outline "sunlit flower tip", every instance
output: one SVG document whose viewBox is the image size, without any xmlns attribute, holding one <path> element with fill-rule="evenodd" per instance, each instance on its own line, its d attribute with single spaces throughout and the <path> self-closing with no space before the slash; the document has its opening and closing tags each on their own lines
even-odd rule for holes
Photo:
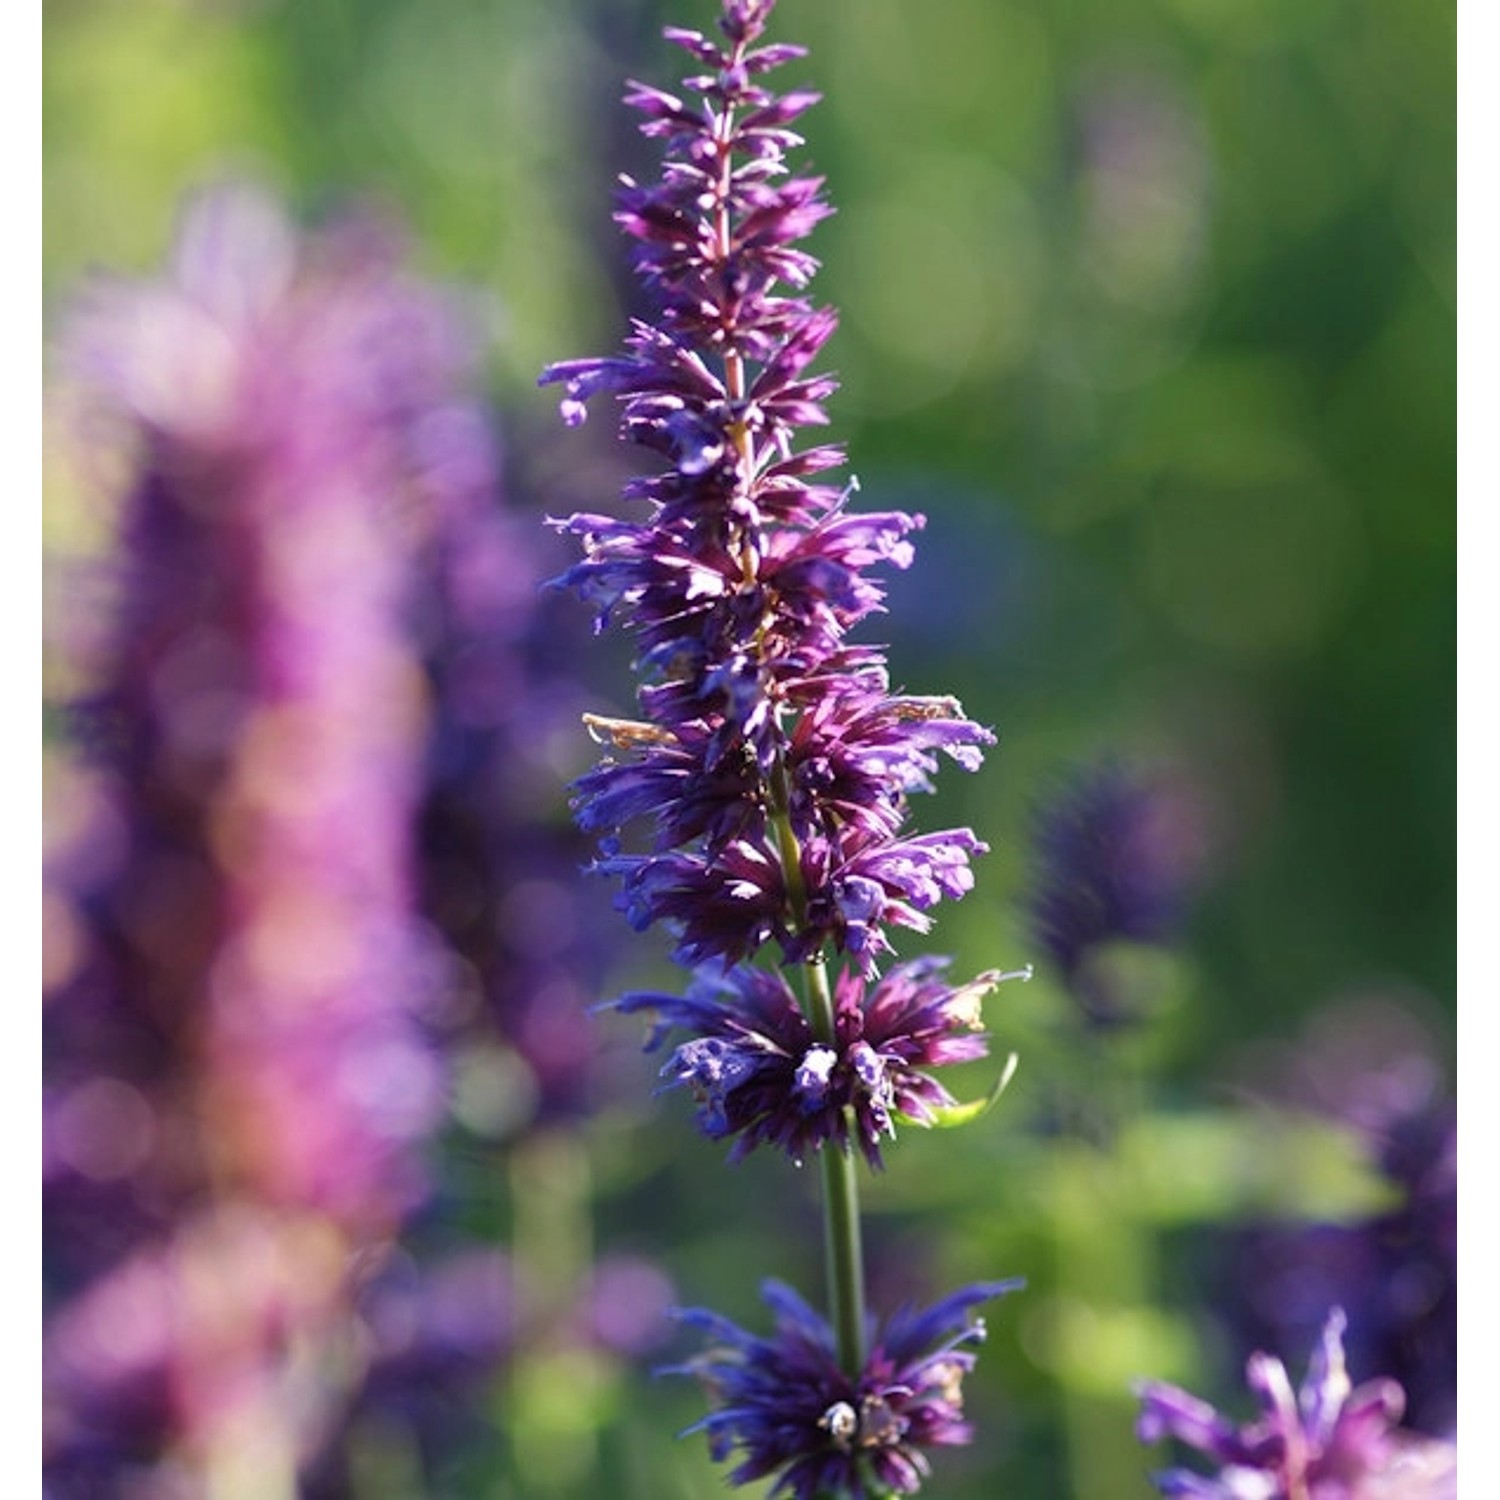
<svg viewBox="0 0 1500 1500">
<path fill-rule="evenodd" d="M 661 921 L 678 935 L 673 957 L 685 965 L 741 963 L 773 940 L 793 964 L 832 944 L 870 975 L 891 947 L 888 926 L 927 931 L 931 906 L 971 889 L 970 858 L 985 849 L 967 828 L 905 838 L 908 796 L 928 789 L 944 756 L 973 771 L 994 737 L 950 698 L 891 696 L 881 647 L 849 643 L 848 633 L 886 604 L 878 569 L 909 567 L 921 515 L 847 509 L 852 490 L 814 482 L 845 459 L 834 444 L 797 449 L 799 430 L 828 421 L 823 405 L 837 381 L 810 368 L 837 328 L 837 315 L 802 296 L 818 264 L 797 246 L 829 212 L 818 177 L 791 175 L 784 158 L 801 140 L 789 127 L 818 97 L 806 90 L 772 93 L 763 77 L 802 49 L 754 45 L 773 7 L 769 0 L 723 0 L 719 40 L 677 28 L 666 35 L 711 72 L 686 79 L 681 95 L 633 82 L 625 97 L 666 158 L 656 181 L 622 180 L 615 220 L 634 243 L 634 268 L 651 293 L 652 319 L 636 319 L 620 353 L 555 362 L 539 380 L 564 387 L 563 418 L 573 424 L 596 395 L 616 398 L 622 439 L 666 460 L 669 467 L 631 479 L 623 494 L 645 507 L 633 520 L 582 512 L 554 523 L 577 541 L 583 557 L 557 580 L 594 608 L 596 630 L 619 623 L 635 637 L 641 711 L 660 737 L 630 742 L 574 785 L 577 821 L 602 841 L 596 872 L 620 878 L 619 905 L 637 931 Z M 633 819 L 650 823 L 649 849 L 627 854 L 617 831 Z"/>
<path fill-rule="evenodd" d="M 1001 983 L 1012 980 L 1029 981 L 1033 976 L 1033 967 L 1029 963 L 1018 970 L 1006 971 L 990 970 L 981 974 L 968 984 L 950 991 L 942 1007 L 952 1022 L 977 1031 L 982 1025 L 982 1002 Z"/>
<path fill-rule="evenodd" d="M 874 985 L 855 973 L 842 974 L 835 990 L 835 1037 L 818 1039 L 782 976 L 752 968 L 736 968 L 723 977 L 700 975 L 684 998 L 651 992 L 632 992 L 610 1005 L 623 1013 L 650 1012 L 657 1018 L 646 1049 L 657 1050 L 674 1029 L 691 1033 L 662 1068 L 666 1088 L 685 1087 L 695 1096 L 699 1128 L 711 1139 L 733 1139 L 732 1161 L 761 1145 L 775 1146 L 797 1161 L 829 1142 L 846 1151 L 856 1144 L 873 1166 L 881 1166 L 881 1139 L 895 1135 L 897 1121 L 929 1125 L 956 1102 L 928 1069 L 986 1056 L 988 1040 L 977 1032 L 981 997 L 1010 975 L 992 971 L 955 990 L 942 980 L 947 960 L 927 958 L 900 965 Z"/>
<path fill-rule="evenodd" d="M 840 1368 L 830 1326 L 791 1289 L 775 1281 L 764 1284 L 763 1297 L 775 1315 L 775 1330 L 769 1338 L 756 1337 L 716 1314 L 692 1309 L 678 1315 L 714 1340 L 713 1348 L 666 1373 L 690 1374 L 702 1382 L 715 1409 L 683 1434 L 705 1431 L 714 1460 L 740 1459 L 727 1478 L 736 1486 L 775 1475 L 769 1498 L 869 1500 L 917 1492 L 931 1469 L 926 1449 L 969 1443 L 973 1431 L 963 1416 L 962 1381 L 977 1360 L 971 1346 L 983 1341 L 986 1329 L 971 1309 L 1023 1286 L 1020 1280 L 971 1285 L 925 1310 L 903 1309 L 870 1333 L 870 1351 L 857 1377 Z"/>
<path fill-rule="evenodd" d="M 1301 1387 L 1295 1392 L 1282 1361 L 1263 1352 L 1252 1355 L 1246 1366 L 1247 1383 L 1262 1407 L 1260 1419 L 1241 1427 L 1203 1401 L 1172 1385 L 1142 1382 L 1137 1435 L 1145 1444 L 1172 1437 L 1218 1466 L 1218 1474 L 1206 1475 L 1180 1467 L 1153 1476 L 1160 1493 L 1169 1496 L 1192 1496 L 1204 1500 L 1456 1500 L 1456 1450 L 1453 1445 L 1399 1430 L 1405 1396 L 1396 1381 L 1380 1378 L 1353 1387 L 1346 1370 L 1343 1343 L 1345 1316 L 1337 1307 L 1331 1311 Z"/>
</svg>

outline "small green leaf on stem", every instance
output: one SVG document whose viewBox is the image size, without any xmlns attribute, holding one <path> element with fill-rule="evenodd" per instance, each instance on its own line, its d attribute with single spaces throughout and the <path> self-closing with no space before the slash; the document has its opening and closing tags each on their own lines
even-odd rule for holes
<svg viewBox="0 0 1500 1500">
<path fill-rule="evenodd" d="M 956 1128 L 982 1118 L 994 1106 L 1009 1084 L 1017 1068 L 1019 1059 L 1017 1053 L 1010 1053 L 998 1078 L 986 1095 L 976 1100 L 957 1104 L 946 1108 L 935 1108 L 931 1120 L 918 1120 L 905 1116 L 900 1116 L 906 1123 L 942 1129 Z"/>
</svg>

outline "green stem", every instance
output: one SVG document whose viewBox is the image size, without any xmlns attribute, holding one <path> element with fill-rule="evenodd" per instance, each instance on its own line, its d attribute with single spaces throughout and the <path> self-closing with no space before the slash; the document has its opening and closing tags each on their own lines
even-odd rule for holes
<svg viewBox="0 0 1500 1500">
<path fill-rule="evenodd" d="M 821 1151 L 824 1190 L 823 1206 L 826 1270 L 838 1359 L 845 1372 L 856 1377 L 863 1366 L 865 1307 L 864 1278 L 858 1193 L 857 1162 L 852 1148 L 844 1151 L 832 1142 L 826 1142 Z M 826 968 L 821 955 L 806 965 L 809 1020 L 818 1040 L 832 1046 L 835 1039 L 835 1017 Z"/>
<path fill-rule="evenodd" d="M 850 1376 L 857 1375 L 863 1364 L 864 1285 L 856 1161 L 852 1149 L 846 1151 L 826 1142 L 822 1150 L 825 1249 L 829 1295 L 839 1363 Z M 790 791 L 785 765 L 779 758 L 769 782 L 767 810 L 783 873 L 793 927 L 801 929 L 807 920 L 807 894 L 801 868 L 801 855 L 790 813 Z M 834 1010 L 825 964 L 821 952 L 806 964 L 806 1013 L 815 1037 L 827 1046 L 836 1046 Z M 732 112 L 726 111 L 719 128 L 720 172 L 715 223 L 716 247 L 720 260 L 727 263 L 733 250 L 729 203 L 732 183 L 732 165 L 728 143 L 732 132 Z M 744 355 L 733 341 L 725 348 L 725 389 L 732 403 L 743 401 L 747 385 Z M 730 432 L 746 492 L 754 482 L 754 454 L 748 427 L 737 414 Z M 748 531 L 740 539 L 741 566 L 747 584 L 755 582 L 759 563 Z M 735 46 L 730 65 L 738 68 L 744 46 Z"/>
<path fill-rule="evenodd" d="M 800 850 L 788 810 L 789 798 L 785 769 L 779 762 L 772 774 L 770 823 L 777 845 L 793 923 L 799 929 L 804 925 L 807 913 L 807 894 L 801 866 Z M 830 1000 L 827 1004 L 827 1037 L 820 1035 L 820 1039 L 832 1044 L 833 1034 L 832 1006 Z M 818 1028 L 817 1017 L 810 1013 L 809 1018 L 816 1032 Z M 826 974 L 822 982 L 825 995 L 827 989 Z M 821 968 L 821 955 L 817 961 Z"/>
<path fill-rule="evenodd" d="M 858 1194 L 857 1163 L 852 1149 L 842 1150 L 831 1141 L 822 1146 L 824 1240 L 829 1302 L 839 1364 L 852 1377 L 862 1370 L 865 1309 L 863 1261 Z M 807 898 L 801 871 L 800 852 L 789 814 L 789 791 L 784 767 L 778 763 L 771 780 L 771 817 L 795 925 L 801 927 L 806 919 Z M 805 1012 L 815 1039 L 828 1047 L 837 1048 L 835 1012 L 824 955 L 820 952 L 805 964 Z M 846 1110 L 847 1135 L 855 1125 Z"/>
</svg>

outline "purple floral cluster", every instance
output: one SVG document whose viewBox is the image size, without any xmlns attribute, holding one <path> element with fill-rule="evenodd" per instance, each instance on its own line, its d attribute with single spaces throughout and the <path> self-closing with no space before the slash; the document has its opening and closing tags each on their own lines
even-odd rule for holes
<svg viewBox="0 0 1500 1500">
<path fill-rule="evenodd" d="M 929 788 L 943 756 L 972 771 L 994 738 L 952 699 L 892 693 L 882 650 L 849 637 L 885 604 L 875 569 L 910 566 L 920 515 L 854 510 L 854 491 L 825 481 L 845 460 L 838 445 L 795 446 L 799 429 L 823 425 L 835 380 L 810 369 L 837 323 L 804 295 L 818 263 L 799 244 L 829 212 L 819 179 L 789 168 L 795 122 L 819 97 L 807 91 L 771 92 L 764 78 L 803 49 L 761 41 L 775 0 L 723 0 L 718 39 L 675 27 L 664 33 L 699 65 L 680 96 L 633 82 L 626 97 L 666 156 L 657 182 L 622 181 L 615 220 L 634 243 L 635 268 L 657 306 L 655 321 L 635 320 L 623 354 L 553 364 L 540 380 L 564 385 L 563 420 L 576 425 L 596 394 L 619 400 L 621 438 L 666 463 L 625 485 L 637 519 L 582 512 L 554 524 L 580 544 L 583 558 L 558 579 L 593 607 L 596 631 L 620 623 L 635 643 L 640 719 L 587 718 L 610 755 L 576 784 L 575 817 L 602 845 L 595 869 L 620 881 L 618 905 L 638 931 L 660 924 L 675 936 L 674 958 L 697 973 L 685 998 L 640 991 L 614 1003 L 658 1018 L 648 1048 L 685 1032 L 662 1073 L 697 1097 L 699 1127 L 739 1157 L 761 1145 L 823 1158 L 836 1335 L 787 1291 L 772 1291 L 779 1331 L 765 1343 L 706 1313 L 691 1319 L 724 1345 L 685 1367 L 702 1377 L 718 1409 L 703 1423 L 717 1457 L 744 1449 L 734 1483 L 777 1472 L 776 1493 L 860 1495 L 914 1491 L 926 1469 L 924 1447 L 968 1440 L 960 1402 L 966 1310 L 1010 1286 L 973 1286 L 920 1317 L 894 1320 L 865 1355 L 853 1176 L 839 1177 L 856 1146 L 874 1166 L 898 1119 L 930 1125 L 954 1101 L 929 1070 L 985 1055 L 978 1004 L 999 973 L 953 989 L 938 959 L 899 964 L 881 978 L 894 927 L 927 933 L 933 907 L 972 888 L 971 858 L 986 847 L 966 828 L 921 834 L 909 828 L 909 797 Z M 751 963 L 767 948 L 804 975 L 805 992 Z M 831 988 L 824 964 L 840 954 L 850 965 Z"/>
<path fill-rule="evenodd" d="M 1219 1472 L 1213 1478 L 1179 1467 L 1155 1476 L 1163 1495 L 1199 1497 L 1203 1500 L 1456 1500 L 1456 1451 L 1451 1443 L 1420 1438 L 1397 1429 L 1405 1402 L 1398 1383 L 1382 1377 L 1353 1387 L 1346 1369 L 1343 1345 L 1344 1313 L 1336 1307 L 1329 1315 L 1301 1388 L 1295 1391 L 1281 1360 L 1259 1352 L 1247 1362 L 1246 1377 L 1263 1410 L 1259 1420 L 1241 1427 L 1203 1401 L 1170 1384 L 1144 1383 L 1137 1434 L 1144 1443 L 1172 1437 L 1214 1462 Z"/>
<path fill-rule="evenodd" d="M 229 1143 L 215 1173 L 267 1200 L 318 1211 L 353 1227 L 390 1225 L 423 1193 L 415 1152 L 440 1110 L 442 1080 L 413 1013 L 429 957 L 414 917 L 412 824 L 422 787 L 425 700 L 408 620 L 418 580 L 415 558 L 450 504 L 454 416 L 453 384 L 465 366 L 448 306 L 400 270 L 401 245 L 380 225 L 352 219 L 304 242 L 269 198 L 239 187 L 201 196 L 185 216 L 170 278 L 142 285 L 101 283 L 83 300 L 64 348 L 62 374 L 83 386 L 96 452 L 108 443 L 131 470 L 111 570 L 110 628 L 88 673 L 94 691 L 73 708 L 95 746 L 93 772 L 120 838 L 113 878 L 91 896 L 95 947 L 76 987 L 98 993 L 110 979 L 118 1003 L 149 1004 L 215 1081 L 194 1106 L 213 1110 L 212 1140 Z M 87 879 L 108 867 L 85 845 L 76 866 Z M 60 1084 L 73 1072 L 54 1049 Z"/>
<path fill-rule="evenodd" d="M 1246 1342 L 1276 1346 L 1307 1338 L 1331 1303 L 1348 1311 L 1350 1358 L 1398 1379 L 1406 1395 L 1408 1426 L 1438 1437 L 1455 1431 L 1457 1411 L 1458 1270 L 1456 1110 L 1432 1036 L 1402 1008 L 1371 996 L 1324 1008 L 1294 1042 L 1272 1052 L 1252 1078 L 1253 1089 L 1285 1107 L 1313 1110 L 1348 1127 L 1370 1165 L 1390 1187 L 1389 1199 L 1374 1213 L 1342 1222 L 1265 1221 L 1233 1226 L 1222 1235 L 1224 1256 L 1216 1303 Z"/>
<path fill-rule="evenodd" d="M 973 770 L 993 737 L 950 699 L 890 694 L 882 651 L 848 642 L 850 628 L 881 607 L 883 592 L 865 570 L 879 563 L 908 564 L 917 516 L 850 512 L 849 495 L 809 479 L 844 462 L 837 447 L 792 448 L 797 427 L 827 421 L 821 403 L 835 383 L 804 371 L 834 327 L 833 315 L 798 296 L 816 263 L 793 245 L 826 214 L 819 180 L 784 176 L 786 150 L 800 140 L 787 127 L 817 96 L 772 94 L 752 80 L 802 49 L 758 46 L 770 4 L 727 3 L 721 23 L 727 49 L 692 31 L 666 34 L 715 71 L 686 80 L 699 106 L 639 84 L 626 96 L 669 150 L 660 185 L 624 185 L 617 220 L 638 242 L 638 268 L 661 301 L 660 327 L 638 322 L 626 356 L 568 361 L 544 371 L 542 382 L 566 381 L 565 418 L 578 421 L 587 396 L 608 390 L 623 400 L 622 438 L 668 456 L 673 467 L 626 486 L 649 513 L 640 523 L 581 513 L 560 524 L 582 541 L 585 557 L 559 580 L 595 604 L 600 629 L 620 610 L 640 644 L 642 721 L 589 717 L 590 728 L 616 751 L 576 784 L 575 816 L 604 842 L 597 870 L 622 879 L 621 907 L 641 931 L 661 920 L 676 933 L 678 961 L 714 972 L 688 1000 L 630 996 L 622 1008 L 648 1008 L 700 1035 L 679 1048 L 672 1066 L 707 1096 L 700 1121 L 712 1136 L 750 1131 L 738 1149 L 773 1140 L 795 1156 L 828 1140 L 849 1144 L 844 1104 L 866 1099 L 859 1136 L 867 1151 L 888 1127 L 896 1078 L 918 1121 L 944 1096 L 920 1078 L 922 1067 L 984 1055 L 973 999 L 995 976 L 944 997 L 931 965 L 902 970 L 883 984 L 842 984 L 836 1033 L 814 1037 L 786 984 L 734 968 L 774 942 L 786 963 L 821 962 L 826 950 L 847 955 L 869 982 L 890 949 L 888 925 L 928 931 L 932 906 L 971 888 L 970 856 L 984 847 L 967 828 L 925 835 L 908 832 L 909 794 L 930 789 L 940 753 Z M 623 832 L 647 824 L 647 849 L 628 853 Z M 702 985 L 719 985 L 724 1004 L 706 1002 Z"/>
<path fill-rule="evenodd" d="M 979 1031 L 981 998 L 1005 975 L 991 972 L 956 990 L 942 981 L 946 960 L 928 958 L 897 965 L 876 984 L 846 972 L 835 987 L 835 1031 L 829 1042 L 819 1041 L 784 976 L 742 967 L 723 976 L 701 973 L 685 998 L 650 992 L 630 993 L 612 1004 L 622 1012 L 653 1011 L 660 1019 L 647 1047 L 654 1051 L 673 1027 L 693 1033 L 664 1066 L 662 1075 L 696 1095 L 700 1128 L 712 1139 L 733 1138 L 732 1161 L 764 1143 L 778 1147 L 798 1162 L 825 1142 L 853 1138 L 873 1167 L 881 1166 L 881 1139 L 894 1135 L 897 1118 L 928 1125 L 957 1102 L 924 1068 L 983 1057 L 988 1049 Z"/>
<path fill-rule="evenodd" d="M 840 1367 L 829 1325 L 787 1286 L 769 1281 L 762 1295 L 776 1316 L 773 1336 L 758 1338 L 710 1311 L 688 1310 L 679 1315 L 717 1341 L 711 1351 L 682 1367 L 717 1393 L 718 1407 L 689 1430 L 707 1432 L 714 1457 L 722 1462 L 738 1451 L 744 1457 L 728 1478 L 737 1485 L 777 1474 L 769 1494 L 812 1500 L 828 1495 L 860 1500 L 917 1492 L 930 1471 L 924 1449 L 968 1443 L 973 1433 L 963 1417 L 961 1384 L 976 1360 L 969 1346 L 984 1341 L 985 1324 L 970 1314 L 975 1306 L 1019 1288 L 1018 1280 L 971 1286 L 922 1311 L 904 1307 L 872 1334 L 863 1369 L 852 1375 Z"/>
</svg>

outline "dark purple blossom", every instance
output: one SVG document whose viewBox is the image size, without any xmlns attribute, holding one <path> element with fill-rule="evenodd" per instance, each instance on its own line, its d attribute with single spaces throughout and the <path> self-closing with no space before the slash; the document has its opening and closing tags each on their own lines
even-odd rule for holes
<svg viewBox="0 0 1500 1500">
<path fill-rule="evenodd" d="M 891 924 L 926 933 L 932 924 L 925 912 L 944 896 L 959 897 L 973 886 L 968 857 L 986 848 L 965 829 L 893 841 L 871 838 L 851 843 L 847 852 L 819 834 L 800 842 L 795 863 L 796 889 L 770 841 L 737 840 L 716 855 L 694 850 L 647 856 L 615 855 L 599 860 L 596 869 L 623 877 L 620 905 L 637 931 L 665 918 L 679 930 L 673 957 L 691 968 L 714 960 L 729 966 L 752 957 L 763 944 L 775 938 L 788 961 L 809 960 L 827 940 L 850 955 L 870 975 L 882 954 L 892 951 L 884 929 Z"/>
<path fill-rule="evenodd" d="M 924 1310 L 902 1309 L 870 1333 L 868 1356 L 856 1376 L 841 1370 L 829 1326 L 789 1288 L 775 1281 L 764 1284 L 763 1297 L 775 1315 L 775 1332 L 768 1338 L 756 1337 L 714 1313 L 691 1309 L 680 1316 L 714 1340 L 714 1347 L 672 1371 L 698 1377 L 715 1408 L 687 1432 L 705 1431 L 715 1460 L 740 1459 L 727 1478 L 736 1486 L 775 1475 L 769 1495 L 811 1500 L 837 1495 L 843 1500 L 875 1500 L 888 1494 L 916 1494 L 930 1470 L 926 1449 L 969 1443 L 973 1432 L 963 1415 L 962 1382 L 976 1360 L 968 1346 L 984 1340 L 984 1321 L 970 1317 L 971 1308 L 1016 1289 L 1023 1283 L 1014 1280 L 972 1285 Z"/>
<path fill-rule="evenodd" d="M 939 750 L 972 771 L 993 735 L 967 719 L 955 700 L 891 695 L 880 648 L 849 643 L 848 632 L 884 608 L 884 590 L 871 569 L 909 566 L 920 515 L 857 512 L 848 507 L 854 484 L 839 490 L 814 479 L 844 461 L 836 447 L 794 448 L 798 429 L 827 422 L 822 404 L 837 382 L 809 369 L 836 328 L 836 315 L 801 296 L 817 263 L 796 245 L 829 213 L 818 178 L 790 176 L 785 155 L 801 141 L 790 126 L 818 97 L 803 91 L 774 95 L 759 80 L 800 49 L 758 46 L 771 4 L 727 3 L 719 23 L 728 46 L 684 29 L 666 33 L 710 71 L 687 79 L 683 97 L 633 83 L 626 98 L 667 154 L 659 183 L 623 182 L 616 219 L 635 244 L 635 266 L 657 302 L 657 322 L 636 320 L 622 355 L 560 362 L 541 377 L 565 385 L 564 419 L 579 422 L 590 397 L 610 393 L 622 403 L 621 436 L 669 465 L 630 482 L 625 495 L 647 509 L 637 521 L 584 513 L 556 523 L 580 543 L 584 558 L 559 579 L 593 605 L 598 629 L 618 621 L 635 637 L 643 723 L 616 723 L 608 735 L 618 753 L 577 783 L 576 816 L 604 842 L 599 870 L 622 879 L 621 905 L 637 929 L 661 922 L 677 932 L 681 962 L 735 964 L 773 940 L 792 963 L 832 945 L 873 974 L 894 924 L 925 932 L 934 903 L 970 889 L 969 859 L 985 848 L 967 829 L 914 837 L 908 829 L 908 796 L 928 789 Z M 627 851 L 624 830 L 639 819 L 649 827 L 649 850 Z"/>
<path fill-rule="evenodd" d="M 783 976 L 739 967 L 722 976 L 702 974 L 684 998 L 650 992 L 630 993 L 612 1004 L 623 1013 L 650 1012 L 658 1019 L 646 1046 L 656 1050 L 673 1029 L 689 1032 L 662 1070 L 672 1086 L 687 1087 L 698 1100 L 697 1123 L 710 1139 L 733 1139 L 731 1161 L 764 1144 L 784 1151 L 797 1161 L 828 1143 L 847 1151 L 856 1143 L 873 1166 L 881 1166 L 881 1139 L 894 1135 L 896 1119 L 930 1125 L 956 1101 L 927 1070 L 986 1056 L 988 1043 L 979 1030 L 981 999 L 1006 976 L 992 971 L 955 990 L 943 981 L 946 959 L 924 958 L 895 966 L 876 984 L 846 972 L 835 987 L 835 1035 L 830 1045 L 818 1040 Z"/>
<path fill-rule="evenodd" d="M 1034 940 L 1048 953 L 1091 1024 L 1108 1027 L 1132 1020 L 1138 1003 L 1123 988 L 1110 963 L 1113 944 L 1167 944 L 1177 936 L 1204 853 L 1203 817 L 1190 789 L 1166 772 L 1137 771 L 1109 761 L 1076 774 L 1037 810 L 1034 822 L 1029 920 Z"/>
<path fill-rule="evenodd" d="M 1154 1476 L 1161 1494 L 1213 1500 L 1453 1500 L 1456 1495 L 1456 1452 L 1451 1444 L 1419 1438 L 1398 1428 L 1405 1404 L 1400 1385 L 1386 1377 L 1353 1386 L 1346 1370 L 1343 1345 L 1344 1313 L 1336 1307 L 1329 1315 L 1300 1390 L 1294 1391 L 1283 1362 L 1263 1352 L 1252 1355 L 1246 1366 L 1246 1380 L 1263 1409 L 1258 1420 L 1241 1427 L 1203 1401 L 1174 1386 L 1151 1382 L 1142 1384 L 1138 1437 L 1146 1444 L 1172 1437 L 1210 1460 L 1219 1471 L 1211 1477 L 1178 1467 Z"/>
</svg>

